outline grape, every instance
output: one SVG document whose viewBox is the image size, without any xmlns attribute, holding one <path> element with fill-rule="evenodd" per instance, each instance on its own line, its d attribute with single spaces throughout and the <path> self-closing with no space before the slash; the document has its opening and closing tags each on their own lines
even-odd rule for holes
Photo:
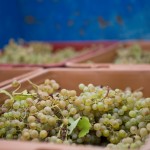
<svg viewBox="0 0 150 150">
<path fill-rule="evenodd" d="M 0 128 L 3 128 L 5 126 L 4 122 L 0 122 Z"/>
<path fill-rule="evenodd" d="M 46 130 L 41 130 L 39 136 L 42 140 L 43 139 L 46 138 L 48 134 Z"/>
<path fill-rule="evenodd" d="M 30 128 L 32 129 L 36 129 L 36 123 L 35 122 L 31 122 L 29 125 Z"/>
<path fill-rule="evenodd" d="M 79 95 L 73 90 L 61 89 L 58 83 L 54 80 L 46 80 L 45 82 L 37 86 L 32 92 L 27 90 L 28 95 L 19 92 L 15 97 L 13 92 L 11 99 L 7 99 L 0 107 L 0 138 L 7 139 L 13 139 L 27 141 L 40 141 L 71 144 L 90 144 L 103 146 L 108 144 L 108 147 L 111 147 L 115 149 L 126 149 L 133 148 L 133 149 L 141 147 L 146 141 L 150 131 L 150 125 L 149 121 L 150 115 L 149 98 L 144 98 L 142 93 L 138 91 L 132 92 L 130 88 L 124 91 L 117 89 L 114 90 L 106 87 L 95 86 L 91 84 L 87 86 L 80 84 L 81 93 Z M 87 123 L 82 121 L 86 118 L 89 122 L 89 128 Z M 30 94 L 31 98 L 28 97 Z M 83 135 L 83 137 L 79 136 Z"/>
<path fill-rule="evenodd" d="M 83 84 L 79 84 L 79 89 L 82 90 L 84 89 L 85 85 Z"/>
<path fill-rule="evenodd" d="M 30 136 L 29 132 L 23 132 L 23 134 L 22 135 L 25 140 L 27 140 L 31 137 Z"/>
<path fill-rule="evenodd" d="M 149 108 L 144 108 L 141 110 L 141 114 L 144 116 L 149 115 L 150 113 L 150 112 Z"/>
<path fill-rule="evenodd" d="M 146 128 L 141 128 L 139 133 L 140 133 L 141 138 L 142 137 L 146 137 L 148 134 L 148 132 Z"/>
<path fill-rule="evenodd" d="M 68 47 L 68 46 L 61 49 L 54 50 L 52 45 L 50 44 L 43 43 L 39 42 L 32 42 L 28 43 L 28 46 L 24 46 L 24 44 L 20 44 L 19 42 L 15 42 L 14 40 L 10 40 L 8 44 L 4 48 L 3 57 L 0 57 L 0 62 L 3 63 L 8 63 L 17 64 L 15 63 L 24 64 L 44 64 L 53 63 L 57 63 L 64 60 L 73 57 L 71 56 L 75 56 L 80 53 L 80 51 L 76 51 L 74 47 Z M 89 50 L 91 49 L 85 48 L 84 48 L 80 50 L 85 51 Z M 49 84 L 50 81 L 47 80 L 45 83 L 46 85 Z M 13 55 L 14 51 L 17 55 Z M 92 49 L 92 46 L 91 47 Z M 26 57 L 27 56 L 29 57 Z M 51 56 L 53 57 L 50 57 Z"/>
<path fill-rule="evenodd" d="M 62 114 L 65 118 L 66 117 L 69 115 L 69 112 L 66 110 L 62 110 Z"/>
<path fill-rule="evenodd" d="M 34 130 L 32 130 L 28 133 L 30 133 L 31 138 L 36 139 L 34 138 L 38 138 L 38 131 Z"/>
<path fill-rule="evenodd" d="M 18 108 L 19 110 L 20 104 L 19 102 L 18 102 L 16 102 L 13 104 L 13 108 L 17 110 Z"/>
<path fill-rule="evenodd" d="M 39 117 L 41 123 L 46 123 L 47 121 L 47 119 L 46 114 L 45 116 L 44 114 Z"/>
<path fill-rule="evenodd" d="M 13 135 L 11 134 L 7 134 L 6 137 L 6 139 L 13 139 Z"/>
<path fill-rule="evenodd" d="M 36 113 L 37 112 L 37 108 L 35 106 L 31 106 L 30 109 L 30 113 Z"/>
<path fill-rule="evenodd" d="M 131 126 L 130 131 L 132 134 L 137 134 L 138 132 L 138 130 L 136 126 Z"/>
<path fill-rule="evenodd" d="M 56 123 L 56 118 L 51 116 L 48 118 L 48 123 L 51 125 L 55 125 Z"/>
<path fill-rule="evenodd" d="M 127 47 L 123 47 L 117 50 L 117 56 L 115 60 L 114 59 L 114 63 L 119 64 L 132 64 L 147 63 L 149 64 L 150 62 L 150 52 L 148 51 L 142 50 L 141 46 L 137 44 L 135 44 L 131 45 L 132 46 L 125 48 Z M 135 96 L 140 97 L 142 96 L 141 92 L 138 92 L 133 96 L 137 95 Z"/>
<path fill-rule="evenodd" d="M 28 120 L 29 123 L 34 122 L 35 122 L 36 118 L 33 116 L 29 116 L 27 120 Z"/>
<path fill-rule="evenodd" d="M 143 128 L 146 127 L 146 123 L 144 122 L 140 122 L 138 125 L 139 128 Z"/>
<path fill-rule="evenodd" d="M 78 113 L 77 112 L 76 108 L 71 108 L 70 110 L 70 114 L 74 115 L 74 114 Z"/>
<path fill-rule="evenodd" d="M 150 133 L 150 124 L 149 122 L 146 126 L 146 128 Z"/>
<path fill-rule="evenodd" d="M 120 109 L 118 112 L 118 113 L 120 116 L 124 115 L 124 110 Z"/>
<path fill-rule="evenodd" d="M 93 126 L 94 130 L 100 130 L 100 126 L 101 127 L 99 123 L 94 124 L 94 128 Z"/>
<path fill-rule="evenodd" d="M 66 107 L 66 102 L 62 100 L 59 102 L 59 106 L 61 109 Z"/>
<path fill-rule="evenodd" d="M 110 134 L 109 129 L 108 131 L 107 129 L 102 132 L 102 133 L 104 137 L 108 137 Z"/>
<path fill-rule="evenodd" d="M 128 110 L 127 106 L 123 105 L 125 106 L 122 106 L 122 109 L 124 112 Z"/>
<path fill-rule="evenodd" d="M 97 108 L 98 106 L 98 109 L 99 111 L 103 111 L 104 109 L 104 104 L 102 102 L 98 102 L 97 106 L 98 104 Z"/>
<path fill-rule="evenodd" d="M 63 124 L 66 125 L 68 125 L 69 121 L 67 118 L 64 118 L 63 120 Z"/>
<path fill-rule="evenodd" d="M 132 144 L 133 143 L 133 139 L 129 137 L 125 138 L 121 141 L 125 144 Z"/>
<path fill-rule="evenodd" d="M 119 128 L 119 124 L 115 119 L 112 123 L 111 121 L 111 124 L 114 129 L 118 129 Z"/>
<path fill-rule="evenodd" d="M 97 110 L 97 104 L 93 104 L 92 107 L 93 110 Z"/>
<path fill-rule="evenodd" d="M 129 114 L 130 117 L 135 118 L 136 116 L 136 111 L 130 111 Z"/>
<path fill-rule="evenodd" d="M 69 93 L 70 96 L 72 97 L 76 96 L 76 91 L 75 90 L 71 90 Z"/>
<path fill-rule="evenodd" d="M 52 111 L 50 107 L 46 106 L 44 109 L 44 113 L 48 115 L 52 113 Z"/>
</svg>

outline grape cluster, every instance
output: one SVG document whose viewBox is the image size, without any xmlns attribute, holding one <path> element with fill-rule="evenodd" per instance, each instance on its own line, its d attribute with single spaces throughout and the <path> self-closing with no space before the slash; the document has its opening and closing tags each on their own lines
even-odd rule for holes
<svg viewBox="0 0 150 150">
<path fill-rule="evenodd" d="M 16 43 L 12 40 L 11 39 L 8 45 L 4 47 L 4 50 L 1 56 L 0 57 L 0 63 L 4 63 L 21 64 L 40 64 L 55 63 L 63 61 L 66 59 L 70 58 L 79 54 L 73 47 L 69 47 L 69 46 L 62 49 L 58 49 L 58 50 L 54 52 L 53 46 L 49 44 L 37 42 L 32 42 L 28 43 L 28 46 L 23 45 L 25 44 L 20 43 Z"/>
<path fill-rule="evenodd" d="M 123 91 L 119 89 L 114 90 L 107 86 L 102 87 L 91 84 L 87 86 L 80 84 L 78 88 L 82 91 L 78 96 L 75 90 L 61 89 L 59 84 L 54 80 L 45 79 L 44 84 L 36 85 L 31 82 L 33 89 L 29 91 L 26 90 L 20 93 L 17 93 L 17 89 L 10 94 L 5 91 L 0 91 L 8 95 L 10 98 L 6 99 L 0 108 L 0 137 L 4 139 L 13 139 L 27 141 L 40 141 L 70 144 L 90 144 L 94 145 L 107 146 L 107 148 L 124 150 L 129 149 L 137 149 L 141 147 L 147 139 L 150 132 L 150 98 L 144 98 L 142 92 L 137 90 L 133 92 L 129 88 Z M 89 119 L 89 127 L 85 122 L 83 129 L 83 122 L 77 122 L 82 117 Z M 14 82 L 12 86 L 18 87 L 20 83 Z M 70 117 L 72 121 L 74 120 L 71 127 Z M 80 135 L 82 130 L 82 136 Z"/>
<path fill-rule="evenodd" d="M 117 56 L 114 62 L 117 64 L 139 64 L 144 63 L 149 64 L 150 62 L 150 52 L 145 50 L 145 52 L 138 44 L 136 45 L 132 45 L 131 47 L 127 48 L 122 48 L 117 51 Z"/>
</svg>

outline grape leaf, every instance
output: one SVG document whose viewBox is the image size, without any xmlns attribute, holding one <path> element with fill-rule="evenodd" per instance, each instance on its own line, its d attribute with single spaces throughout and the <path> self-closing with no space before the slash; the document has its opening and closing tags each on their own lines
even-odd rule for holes
<svg viewBox="0 0 150 150">
<path fill-rule="evenodd" d="M 74 119 L 70 117 L 69 120 L 70 126 L 68 126 L 69 131 L 68 135 L 72 135 L 71 134 L 75 128 L 76 128 L 78 123 L 81 118 L 80 116 L 77 120 L 74 120 Z"/>
<path fill-rule="evenodd" d="M 80 131 L 78 136 L 80 137 L 78 138 L 84 137 L 88 132 L 89 134 L 89 131 L 91 127 L 91 125 L 88 118 L 86 117 L 82 117 L 78 123 L 77 127 L 81 130 L 82 131 Z"/>
<path fill-rule="evenodd" d="M 19 101 L 22 100 L 26 100 L 28 98 L 33 98 L 33 96 L 32 95 L 28 95 L 18 94 L 19 95 L 14 95 L 14 99 Z"/>
</svg>

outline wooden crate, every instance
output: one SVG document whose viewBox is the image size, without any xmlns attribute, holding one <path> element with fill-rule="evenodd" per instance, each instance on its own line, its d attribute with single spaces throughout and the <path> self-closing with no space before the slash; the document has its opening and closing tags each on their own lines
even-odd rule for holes
<svg viewBox="0 0 150 150">
<path fill-rule="evenodd" d="M 5 86 L 11 83 L 14 79 L 18 80 L 26 77 L 32 74 L 32 73 L 36 73 L 38 71 L 42 69 L 36 68 L 26 68 L 28 67 L 23 68 L 19 68 L 5 67 L 0 67 L 0 88 Z"/>
<path fill-rule="evenodd" d="M 49 45 L 53 47 L 53 52 L 60 51 L 60 50 L 65 48 L 68 47 L 73 47 L 77 52 L 81 51 L 82 52 L 77 55 L 57 63 L 41 64 L 10 64 L 8 63 L 4 64 L 0 64 L 0 66 L 4 66 L 19 67 L 42 67 L 46 68 L 57 67 L 61 67 L 65 66 L 66 62 L 79 58 L 81 58 L 88 54 L 89 54 L 98 50 L 101 51 L 103 51 L 105 47 L 107 47 L 114 44 L 115 43 L 117 42 L 115 41 L 87 41 L 83 42 L 81 41 L 77 41 L 75 42 L 53 42 L 49 43 L 45 42 L 47 44 L 51 44 Z M 87 51 L 83 51 L 86 47 Z M 28 44 L 29 43 L 26 43 L 26 47 Z"/>
<path fill-rule="evenodd" d="M 115 44 L 105 48 L 105 50 L 101 51 L 98 50 L 90 54 L 88 54 L 82 57 L 83 58 L 78 58 L 67 62 L 66 65 L 68 67 L 73 67 L 77 68 L 75 67 L 84 68 L 82 67 L 88 68 L 86 67 L 90 68 L 94 66 L 107 66 L 111 64 L 115 65 L 117 64 L 113 64 L 114 61 L 117 55 L 117 50 L 121 47 L 129 47 L 136 43 L 140 45 L 142 49 L 146 51 L 147 50 L 149 50 L 150 52 L 150 41 L 130 41 L 126 42 L 118 43 Z M 91 61 L 91 63 L 88 63 L 86 62 Z"/>
<path fill-rule="evenodd" d="M 22 85 L 20 89 L 21 91 L 25 89 L 29 89 L 32 87 L 31 86 L 27 80 L 31 80 L 33 83 L 38 84 L 42 83 L 45 79 L 53 79 L 57 81 L 60 85 L 61 88 L 72 89 L 78 90 L 78 94 L 80 91 L 78 88 L 78 84 L 81 83 L 87 84 L 92 83 L 95 85 L 107 85 L 111 87 L 112 88 L 116 88 L 125 89 L 126 87 L 130 87 L 134 90 L 138 89 L 142 87 L 143 87 L 143 92 L 145 97 L 150 96 L 149 88 L 150 78 L 150 68 L 148 67 L 140 67 L 140 66 L 132 68 L 124 67 L 123 65 L 119 67 L 114 69 L 115 68 L 98 68 L 88 69 L 60 68 L 55 68 L 41 71 L 36 74 L 33 74 L 24 79 L 21 79 L 20 82 Z M 21 150 L 19 149 L 26 150 L 24 149 L 33 150 L 73 150 L 77 149 L 82 150 L 104 150 L 104 148 L 102 147 L 90 146 L 84 146 L 80 145 L 76 146 L 62 145 L 63 144 L 57 145 L 59 144 L 45 143 L 21 142 L 17 141 L 10 141 L 0 140 L 0 148 L 4 150 L 9 150 L 10 148 L 13 150 Z M 148 141 L 141 149 L 142 150 L 149 150 L 150 145 Z M 8 91 L 12 91 L 14 89 L 9 85 L 3 88 L 4 89 Z M 2 104 L 6 96 L 2 95 L 1 94 L 1 102 Z"/>
</svg>

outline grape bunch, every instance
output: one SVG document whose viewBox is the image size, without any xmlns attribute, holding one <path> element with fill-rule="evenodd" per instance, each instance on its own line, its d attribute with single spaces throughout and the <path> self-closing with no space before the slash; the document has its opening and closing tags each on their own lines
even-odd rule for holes
<svg viewBox="0 0 150 150">
<path fill-rule="evenodd" d="M 7 139 L 14 139 L 24 141 L 38 141 L 71 144 L 87 144 L 103 146 L 107 147 L 109 149 L 118 149 L 122 150 L 135 149 L 139 149 L 144 144 L 148 137 L 150 132 L 150 98 L 144 98 L 142 92 L 138 90 L 133 92 L 129 87 L 125 90 L 115 89 L 114 90 L 107 86 L 94 86 L 92 83 L 86 86 L 83 84 L 79 84 L 80 93 L 79 96 L 75 90 L 62 89 L 58 83 L 54 80 L 46 79 L 43 84 L 37 85 L 29 81 L 32 86 L 32 89 L 18 92 L 20 85 L 17 81 L 13 82 L 12 86 L 17 88 L 10 93 L 4 90 L 0 90 L 0 93 L 5 93 L 9 98 L 4 101 L 0 108 L 0 138 Z"/>
<path fill-rule="evenodd" d="M 21 42 L 22 43 L 18 42 L 18 43 L 13 40 L 10 40 L 8 44 L 8 45 L 5 46 L 3 51 L 1 55 L 0 56 L 0 63 L 4 63 L 21 64 L 40 64 L 57 63 L 63 61 L 66 59 L 70 58 L 79 54 L 73 47 L 70 47 L 68 46 L 62 49 L 58 49 L 57 51 L 54 51 L 53 46 L 49 44 L 38 42 L 32 42 L 28 43 L 28 46 Z M 88 49 L 83 49 L 83 51 L 86 51 Z"/>
<path fill-rule="evenodd" d="M 135 44 L 128 48 L 122 48 L 117 51 L 117 56 L 114 62 L 114 63 L 119 64 L 139 64 L 144 63 L 149 64 L 150 62 L 150 52 L 145 50 L 146 51 L 142 50 L 142 48 L 137 44 Z"/>
</svg>

